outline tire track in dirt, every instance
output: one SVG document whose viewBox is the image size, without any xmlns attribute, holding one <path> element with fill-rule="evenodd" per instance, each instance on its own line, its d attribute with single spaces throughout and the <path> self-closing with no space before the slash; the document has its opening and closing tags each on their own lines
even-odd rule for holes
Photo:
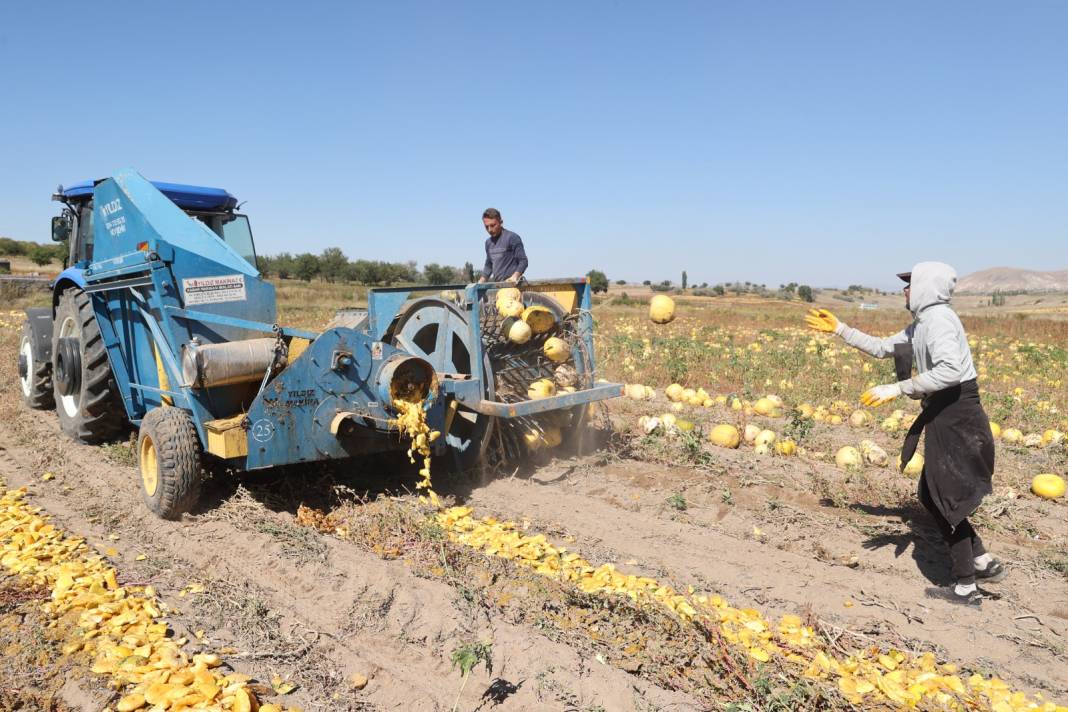
<svg viewBox="0 0 1068 712">
<path fill-rule="evenodd" d="M 168 603 L 182 611 L 171 620 L 191 632 L 203 627 L 197 617 L 205 597 L 236 591 L 261 599 L 265 609 L 277 617 L 278 628 L 299 631 L 287 642 L 300 647 L 300 632 L 314 631 L 315 642 L 296 660 L 266 656 L 269 650 L 244 651 L 224 657 L 248 661 L 246 671 L 266 681 L 273 670 L 286 669 L 295 682 L 302 683 L 301 675 L 324 678 L 289 697 L 310 709 L 384 709 L 429 710 L 450 709 L 460 679 L 449 662 L 449 652 L 463 640 L 493 640 L 494 674 L 522 686 L 499 707 L 505 710 L 554 708 L 553 696 L 616 709 L 636 709 L 648 703 L 664 709 L 693 709 L 698 706 L 686 696 L 657 688 L 616 669 L 583 659 L 575 651 L 518 626 L 458 607 L 456 592 L 446 584 L 414 577 L 400 561 L 387 561 L 328 537 L 322 537 L 327 561 L 293 565 L 284 547 L 268 535 L 251 532 L 223 521 L 209 521 L 211 512 L 179 522 L 166 522 L 149 515 L 140 501 L 136 469 L 108 463 L 99 449 L 61 439 L 54 415 L 16 413 L 0 437 L 0 470 L 11 486 L 29 485 L 35 502 L 45 507 L 63 527 L 101 543 L 118 533 L 116 564 L 124 571 L 140 572 L 135 555 L 150 551 L 158 589 L 176 591 L 193 580 L 206 584 L 208 593 L 187 597 L 165 596 Z M 492 679 L 480 670 L 466 687 L 463 705 L 474 710 Z M 354 697 L 343 683 L 348 673 L 356 671 L 373 678 L 365 691 Z M 240 645 L 240 630 L 207 631 L 223 644 Z M 262 510 L 263 514 L 283 523 L 293 520 L 289 514 Z M 46 484 L 38 480 L 45 470 L 56 472 L 56 479 Z M 315 665 L 331 668 L 330 673 L 313 669 Z"/>
<path fill-rule="evenodd" d="M 919 642 L 977 671 L 994 672 L 1025 687 L 1042 689 L 1062 699 L 1068 696 L 1068 667 L 1063 665 L 1063 652 L 1033 645 L 1035 635 L 1024 629 L 1035 620 L 1015 618 L 1030 613 L 1056 627 L 1059 601 L 1068 598 L 1068 586 L 1051 576 L 1042 576 L 1043 590 L 1036 590 L 1022 571 L 1002 585 L 988 587 L 1004 593 L 1006 600 L 986 602 L 979 612 L 924 597 L 924 587 L 930 586 L 911 560 L 895 559 L 890 551 L 862 552 L 863 566 L 855 569 L 821 562 L 813 556 L 780 549 L 766 542 L 778 532 L 766 531 L 759 542 L 751 533 L 753 526 L 767 526 L 742 507 L 732 507 L 727 518 L 713 512 L 700 521 L 670 520 L 656 507 L 636 503 L 635 496 L 648 498 L 648 490 L 628 485 L 633 469 L 650 470 L 650 464 L 623 461 L 601 468 L 574 468 L 572 474 L 546 483 L 533 479 L 498 479 L 472 491 L 467 502 L 477 513 L 537 521 L 537 529 L 565 531 L 576 537 L 578 551 L 589 553 L 583 542 L 595 542 L 619 563 L 628 560 L 642 563 L 624 568 L 640 573 L 666 574 L 683 583 L 700 582 L 733 602 L 781 613 L 795 613 L 811 608 L 819 618 L 854 631 L 869 632 L 884 640 L 895 631 L 907 642 Z M 851 528 L 831 527 L 811 521 L 809 534 L 838 549 L 854 549 L 861 536 Z M 1055 633 L 1050 644 L 1064 641 Z M 855 605 L 844 607 L 847 598 Z"/>
</svg>

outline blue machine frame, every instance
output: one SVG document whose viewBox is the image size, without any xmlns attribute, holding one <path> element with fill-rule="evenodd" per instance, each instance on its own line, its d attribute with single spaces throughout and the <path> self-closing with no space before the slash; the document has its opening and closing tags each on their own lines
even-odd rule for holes
<svg viewBox="0 0 1068 712">
<path fill-rule="evenodd" d="M 369 291 L 367 319 L 355 328 L 335 326 L 322 332 L 277 326 L 275 290 L 258 271 L 203 223 L 190 217 L 156 185 L 129 169 L 93 185 L 94 262 L 65 270 L 56 283 L 57 292 L 75 286 L 89 293 L 128 420 L 136 425 L 152 408 L 173 406 L 188 410 L 207 451 L 209 423 L 244 414 L 240 424 L 247 440 L 247 456 L 227 460 L 232 466 L 251 470 L 290 463 L 345 457 L 360 452 L 404 447 L 397 436 L 389 437 L 389 420 L 394 414 L 380 381 L 389 362 L 405 352 L 381 340 L 409 299 L 439 292 L 443 287 L 374 289 Z M 505 419 L 572 407 L 622 395 L 620 384 L 604 384 L 544 399 L 505 403 L 485 399 L 479 307 L 498 283 L 448 287 L 460 293 L 470 328 L 467 345 L 475 372 L 468 378 L 440 372 L 425 402 L 431 427 L 440 427 L 445 420 L 445 403 L 452 398 L 474 412 Z M 191 341 L 212 344 L 254 338 L 270 335 L 292 347 L 300 339 L 305 347 L 270 381 L 200 388 L 183 380 L 181 352 Z M 555 280 L 543 284 L 577 291 L 579 337 L 592 365 L 593 348 L 589 285 L 586 280 Z M 585 372 L 585 359 L 575 357 L 576 370 L 592 384 L 594 374 Z M 339 418 L 350 422 L 347 439 L 337 437 Z"/>
</svg>

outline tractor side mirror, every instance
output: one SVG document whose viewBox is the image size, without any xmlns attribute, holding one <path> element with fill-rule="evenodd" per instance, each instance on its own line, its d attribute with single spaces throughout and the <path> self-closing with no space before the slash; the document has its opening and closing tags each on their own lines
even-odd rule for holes
<svg viewBox="0 0 1068 712">
<path fill-rule="evenodd" d="M 62 242 L 68 240 L 71 234 L 71 224 L 68 216 L 64 215 L 60 215 L 52 217 L 52 240 L 56 242 Z"/>
</svg>

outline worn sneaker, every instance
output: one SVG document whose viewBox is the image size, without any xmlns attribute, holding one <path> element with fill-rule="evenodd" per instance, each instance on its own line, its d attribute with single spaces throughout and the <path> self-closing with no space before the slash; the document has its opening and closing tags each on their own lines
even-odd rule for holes
<svg viewBox="0 0 1068 712">
<path fill-rule="evenodd" d="M 946 587 L 928 587 L 926 590 L 926 597 L 948 601 L 957 604 L 972 607 L 980 607 L 984 597 L 983 593 L 978 588 L 966 594 L 958 594 L 953 586 Z"/>
<path fill-rule="evenodd" d="M 976 578 L 992 583 L 998 582 L 1004 579 L 1007 575 L 1007 570 L 998 559 L 994 559 L 982 570 L 976 569 L 975 574 Z"/>
</svg>

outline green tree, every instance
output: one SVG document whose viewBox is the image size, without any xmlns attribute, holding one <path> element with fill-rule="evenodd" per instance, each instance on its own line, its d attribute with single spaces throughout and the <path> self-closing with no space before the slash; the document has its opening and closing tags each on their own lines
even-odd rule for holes
<svg viewBox="0 0 1068 712">
<path fill-rule="evenodd" d="M 437 286 L 451 284 L 460 281 L 460 270 L 450 266 L 433 263 L 429 263 L 423 269 L 423 277 L 429 285 Z"/>
<path fill-rule="evenodd" d="M 273 269 L 273 258 L 266 255 L 256 255 L 256 266 L 263 277 L 270 277 Z"/>
<path fill-rule="evenodd" d="M 586 275 L 589 281 L 590 286 L 594 293 L 607 292 L 609 287 L 609 281 L 606 275 L 602 271 L 594 269 L 589 271 Z"/>
<path fill-rule="evenodd" d="M 797 294 L 802 301 L 812 303 L 814 300 L 812 289 L 809 285 L 801 285 L 797 287 Z"/>
<path fill-rule="evenodd" d="M 681 276 L 681 289 L 686 291 L 688 284 L 688 276 L 686 270 L 683 270 Z"/>
<path fill-rule="evenodd" d="M 723 296 L 725 293 L 725 287 L 721 284 L 717 284 L 712 288 L 712 292 L 717 296 Z"/>
<path fill-rule="evenodd" d="M 320 273 L 320 260 L 316 255 L 309 253 L 300 253 L 294 259 L 294 272 L 296 277 L 306 282 L 308 282 Z"/>
<path fill-rule="evenodd" d="M 271 267 L 272 272 L 282 279 L 288 279 L 294 276 L 296 269 L 295 261 L 292 255 L 288 251 L 275 256 L 270 259 Z"/>
<path fill-rule="evenodd" d="M 463 281 L 469 284 L 476 282 L 475 270 L 473 264 L 469 262 L 465 262 L 463 269 Z"/>
<path fill-rule="evenodd" d="M 31 261 L 40 266 L 48 265 L 53 259 L 53 255 L 52 250 L 45 246 L 34 244 L 29 250 L 27 255 Z"/>
<path fill-rule="evenodd" d="M 349 261 L 347 257 L 339 247 L 330 247 L 325 249 L 319 257 L 319 275 L 323 279 L 329 282 L 334 282 L 346 278 L 348 270 Z"/>
<path fill-rule="evenodd" d="M 27 243 L 7 237 L 0 237 L 0 255 L 15 256 L 19 256 L 24 255 L 27 247 Z"/>
</svg>

